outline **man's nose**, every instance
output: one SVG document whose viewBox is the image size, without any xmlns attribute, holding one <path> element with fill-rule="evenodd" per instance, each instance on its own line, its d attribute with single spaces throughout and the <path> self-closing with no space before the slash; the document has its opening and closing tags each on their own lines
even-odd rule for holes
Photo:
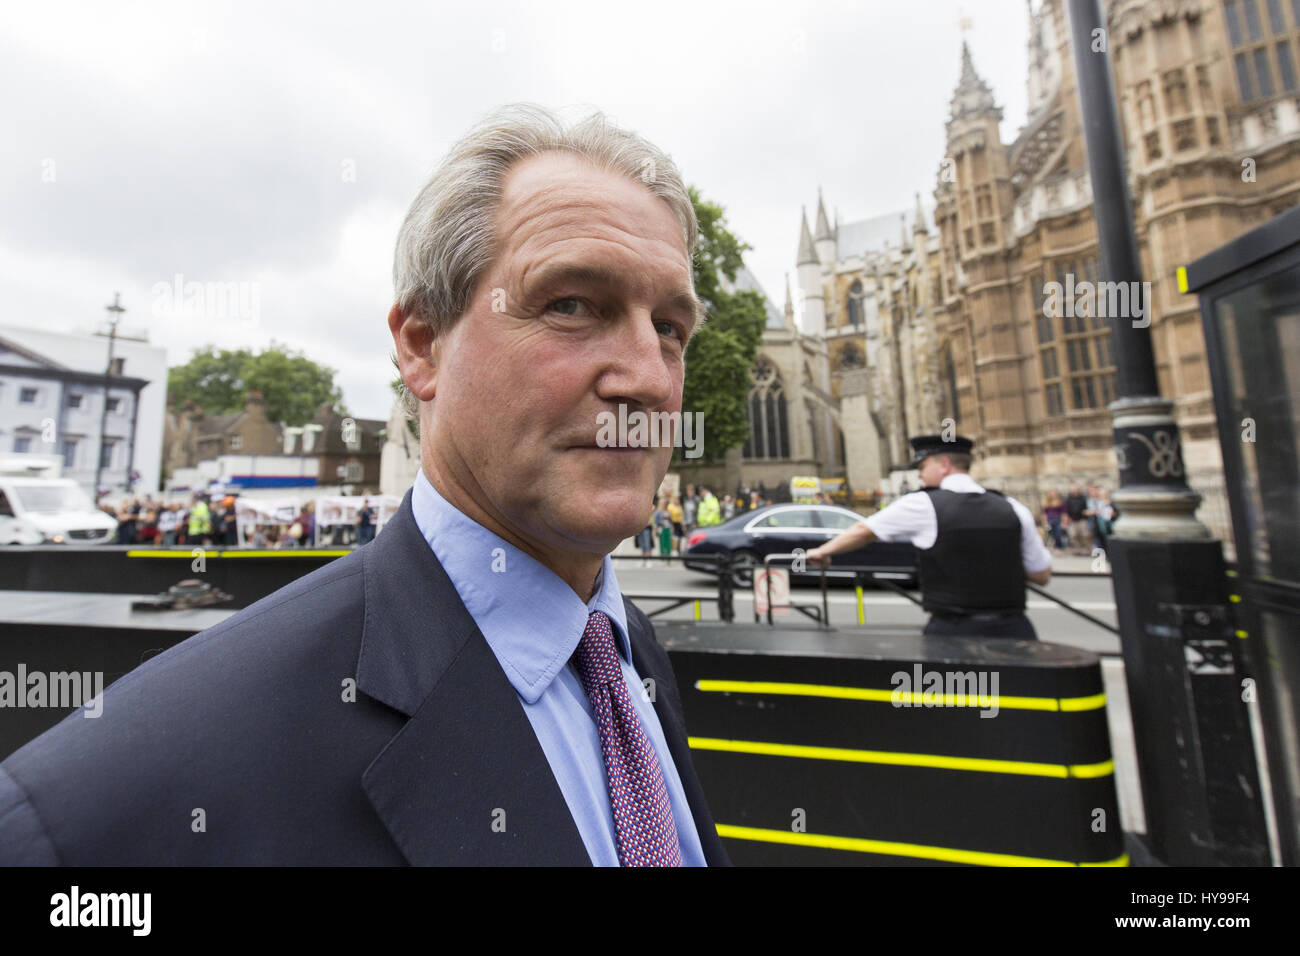
<svg viewBox="0 0 1300 956">
<path fill-rule="evenodd" d="M 677 382 L 665 359 L 663 338 L 655 328 L 656 324 L 648 311 L 639 311 L 618 325 L 609 353 L 610 362 L 597 387 L 602 397 L 612 400 L 622 399 L 649 408 L 665 405 L 673 395 Z"/>
</svg>

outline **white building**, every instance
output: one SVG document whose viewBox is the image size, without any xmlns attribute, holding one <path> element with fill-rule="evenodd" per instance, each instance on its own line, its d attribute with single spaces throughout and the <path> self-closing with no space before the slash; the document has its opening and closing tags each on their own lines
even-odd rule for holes
<svg viewBox="0 0 1300 956">
<path fill-rule="evenodd" d="M 105 377 L 109 343 L 107 336 L 61 334 L 0 325 L 0 453 L 7 455 L 56 455 L 62 460 L 64 476 L 74 479 L 92 494 L 100 451 L 100 426 L 104 421 L 103 467 L 99 483 L 114 493 L 128 491 L 128 476 L 133 471 L 139 475 L 135 490 L 145 492 L 159 489 L 167 374 L 166 350 L 139 339 L 118 336 L 114 344 L 114 366 L 108 393 L 108 409 L 104 417 Z"/>
</svg>

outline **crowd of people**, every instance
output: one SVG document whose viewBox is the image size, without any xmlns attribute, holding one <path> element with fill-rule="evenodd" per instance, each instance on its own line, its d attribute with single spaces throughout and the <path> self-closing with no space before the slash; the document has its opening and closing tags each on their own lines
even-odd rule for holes
<svg viewBox="0 0 1300 956">
<path fill-rule="evenodd" d="M 240 547 L 235 495 L 211 496 L 197 492 L 188 502 L 177 501 L 163 502 L 150 495 L 123 500 L 115 507 L 110 504 L 101 504 L 101 510 L 118 520 L 117 539 L 118 545 L 170 547 L 179 546 Z M 306 502 L 291 522 L 260 522 L 245 531 L 246 545 L 258 549 L 280 549 L 310 547 L 314 541 L 315 527 L 314 503 Z M 373 537 L 375 510 L 367 504 L 361 511 L 369 529 L 368 533 L 358 524 L 357 543 L 364 543 Z"/>
<path fill-rule="evenodd" d="M 1105 550 L 1111 527 L 1119 514 L 1110 500 L 1109 491 L 1096 484 L 1087 485 L 1086 494 L 1081 485 L 1074 484 L 1065 497 L 1055 490 L 1049 491 L 1044 495 L 1043 522 L 1046 542 L 1054 553 L 1091 554 L 1096 547 Z"/>
<path fill-rule="evenodd" d="M 682 553 L 691 534 L 696 529 L 720 524 L 748 511 L 752 511 L 771 503 L 763 486 L 754 491 L 742 483 L 733 493 L 726 493 L 719 500 L 709 487 L 687 484 L 684 495 L 660 496 L 655 503 L 647 524 L 636 537 L 637 546 L 642 554 L 642 566 L 649 565 L 656 546 L 662 558 Z"/>
</svg>

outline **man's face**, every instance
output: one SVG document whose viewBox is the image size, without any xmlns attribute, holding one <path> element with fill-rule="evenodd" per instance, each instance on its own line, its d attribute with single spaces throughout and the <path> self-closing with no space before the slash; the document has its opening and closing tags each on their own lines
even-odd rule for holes
<svg viewBox="0 0 1300 956">
<path fill-rule="evenodd" d="M 518 162 L 507 174 L 496 217 L 497 255 L 460 319 L 436 350 L 437 368 L 430 441 L 440 470 L 504 527 L 546 548 L 604 554 L 645 525 L 645 501 L 652 498 L 670 464 L 672 447 L 597 447 L 601 413 L 674 412 L 681 409 L 685 347 L 695 327 L 697 302 L 681 227 L 667 205 L 641 183 L 601 170 L 571 153 L 550 152 Z"/>
<path fill-rule="evenodd" d="M 948 470 L 944 468 L 945 460 L 937 456 L 931 455 L 922 460 L 918 468 L 918 477 L 924 487 L 937 487 Z"/>
</svg>

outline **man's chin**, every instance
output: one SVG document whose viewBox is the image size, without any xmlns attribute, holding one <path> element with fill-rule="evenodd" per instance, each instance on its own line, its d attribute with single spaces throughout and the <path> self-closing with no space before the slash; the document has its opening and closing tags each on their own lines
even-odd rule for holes
<svg viewBox="0 0 1300 956">
<path fill-rule="evenodd" d="M 576 503 L 581 506 L 581 512 L 571 514 L 565 523 L 567 532 L 576 539 L 593 544 L 607 551 L 612 550 L 620 542 L 637 534 L 649 521 L 651 508 L 647 498 L 637 497 L 630 501 L 604 501 L 601 496 L 593 496 L 590 500 Z"/>
</svg>

